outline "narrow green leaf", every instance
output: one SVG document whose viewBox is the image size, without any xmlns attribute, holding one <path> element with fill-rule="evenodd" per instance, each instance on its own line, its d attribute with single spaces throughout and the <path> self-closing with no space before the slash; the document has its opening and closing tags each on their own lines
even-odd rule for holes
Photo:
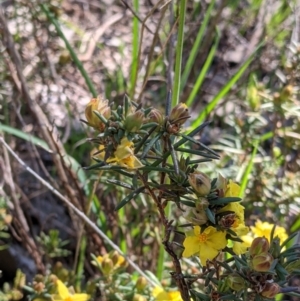
<svg viewBox="0 0 300 301">
<path fill-rule="evenodd" d="M 233 202 L 237 202 L 241 201 L 241 198 L 237 197 L 225 197 L 223 198 L 219 198 L 216 200 L 209 201 L 210 204 L 213 205 L 218 205 L 227 204 Z"/>
<path fill-rule="evenodd" d="M 138 196 L 145 188 L 146 187 L 141 187 L 131 193 L 127 196 L 116 206 L 115 211 L 117 211 L 123 207 L 130 201 Z"/>
<path fill-rule="evenodd" d="M 180 87 L 181 78 L 182 56 L 183 47 L 184 33 L 185 22 L 186 8 L 186 4 L 187 0 L 182 0 L 180 1 L 179 12 L 179 19 L 178 34 L 176 48 L 175 70 L 174 79 L 174 84 L 172 94 L 173 92 L 172 103 L 172 107 L 176 106 L 177 105 L 179 101 Z M 173 5 L 172 2 L 171 5 Z"/>
<path fill-rule="evenodd" d="M 185 65 L 185 67 L 182 75 L 180 92 L 181 91 L 182 92 L 185 86 L 190 73 L 193 66 L 194 66 L 195 60 L 199 51 L 201 48 L 201 43 L 203 39 L 204 34 L 207 28 L 208 23 L 211 18 L 211 13 L 213 8 L 215 4 L 215 0 L 214 0 L 212 1 L 211 1 L 204 15 L 204 18 L 199 29 L 196 39 L 193 45 L 191 50 L 190 50 L 188 59 Z M 204 76 L 206 73 L 205 71 Z"/>
<path fill-rule="evenodd" d="M 139 21 L 137 17 L 133 15 L 133 19 L 132 26 L 133 24 L 132 32 L 133 30 L 132 47 L 132 59 L 130 77 L 130 98 L 134 100 L 134 97 L 136 86 L 138 72 L 139 60 Z M 139 0 L 134 0 L 133 3 L 133 7 L 134 11 L 138 14 L 139 8 Z"/>
<path fill-rule="evenodd" d="M 219 154 L 217 153 L 213 150 L 208 147 L 199 141 L 196 140 L 192 137 L 186 136 L 188 135 L 180 134 L 180 136 L 185 138 L 187 140 L 195 144 L 200 146 L 204 149 L 213 154 L 214 154 L 214 155 L 219 157 Z"/>
<path fill-rule="evenodd" d="M 141 156 L 141 158 L 143 158 L 147 155 L 149 151 L 153 146 L 156 142 L 157 141 L 159 140 L 162 134 L 160 133 L 159 133 L 154 137 L 153 137 L 145 147 Z"/>
<path fill-rule="evenodd" d="M 65 36 L 62 31 L 59 24 L 52 13 L 49 11 L 48 7 L 44 4 L 40 4 L 41 7 L 47 17 L 54 26 L 59 36 L 64 42 L 72 58 L 78 69 L 81 73 L 91 93 L 92 93 L 93 97 L 96 97 L 98 93 L 97 92 L 83 65 L 77 56 L 74 50 Z"/>
<path fill-rule="evenodd" d="M 111 179 L 106 181 L 108 183 L 109 183 L 119 186 L 120 186 L 124 188 L 132 190 L 133 189 L 132 185 L 129 184 L 118 180 Z"/>
<path fill-rule="evenodd" d="M 251 156 L 244 174 L 241 180 L 240 191 L 239 195 L 242 199 L 243 198 L 250 176 L 251 173 L 253 169 L 255 156 L 256 156 L 259 144 L 259 141 L 255 141 L 254 143 L 254 147 L 252 151 Z"/>
<path fill-rule="evenodd" d="M 177 148 L 176 150 L 181 152 L 194 154 L 197 155 L 207 158 L 214 159 L 219 159 L 219 156 L 218 156 L 204 152 L 199 150 L 195 150 L 187 148 Z"/>
<path fill-rule="evenodd" d="M 205 212 L 210 222 L 212 222 L 214 224 L 216 223 L 215 219 L 215 215 L 208 207 L 207 209 L 206 207 Z"/>
<path fill-rule="evenodd" d="M 208 72 L 215 55 L 217 48 L 219 43 L 220 37 L 219 31 L 217 31 L 216 38 L 214 43 L 211 49 L 199 74 L 191 92 L 186 102 L 186 104 L 189 108 L 190 107 L 199 91 Z"/>
<path fill-rule="evenodd" d="M 199 116 L 192 124 L 192 128 L 196 128 L 197 126 L 201 124 L 208 115 L 217 105 L 223 97 L 225 97 L 233 86 L 241 77 L 248 68 L 248 67 L 254 58 L 255 55 L 257 51 L 261 48 L 262 44 L 260 44 L 254 52 L 246 61 L 236 73 L 223 87 L 220 91 L 209 103 L 202 111 Z"/>
</svg>

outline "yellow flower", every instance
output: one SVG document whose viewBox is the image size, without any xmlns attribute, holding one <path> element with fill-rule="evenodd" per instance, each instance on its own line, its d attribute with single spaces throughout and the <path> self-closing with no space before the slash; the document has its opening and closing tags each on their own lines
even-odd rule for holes
<svg viewBox="0 0 300 301">
<path fill-rule="evenodd" d="M 138 159 L 134 154 L 133 147 L 133 142 L 129 141 L 125 136 L 121 141 L 121 143 L 117 148 L 112 157 L 108 158 L 107 163 L 109 163 L 116 164 L 129 169 L 136 169 L 140 168 L 144 166 Z"/>
<path fill-rule="evenodd" d="M 105 129 L 105 125 L 97 116 L 94 112 L 95 111 L 96 111 L 101 114 L 104 118 L 108 119 L 109 118 L 111 114 L 111 110 L 107 100 L 100 96 L 96 97 L 98 98 L 92 98 L 88 104 L 87 105 L 85 111 L 85 115 L 89 125 L 93 127 L 101 132 Z"/>
<path fill-rule="evenodd" d="M 167 292 L 165 291 L 160 287 L 155 287 L 152 292 L 152 294 L 155 298 L 156 301 L 182 301 L 181 295 L 179 291 L 171 291 Z"/>
<path fill-rule="evenodd" d="M 244 207 L 237 202 L 233 202 L 229 203 L 225 206 L 219 210 L 218 209 L 218 213 L 226 212 L 227 211 L 231 211 L 235 213 L 236 217 L 237 217 L 235 226 L 237 227 L 239 224 L 244 222 Z"/>
<path fill-rule="evenodd" d="M 113 156 L 112 156 L 107 159 L 107 163 L 114 165 L 118 165 L 124 167 L 128 169 L 136 169 L 140 168 L 144 166 L 138 159 L 134 154 L 133 147 L 134 144 L 125 137 L 121 140 L 121 144 L 117 146 L 117 148 Z M 105 149 L 104 145 L 100 144 L 98 148 L 99 153 L 98 153 L 93 157 L 95 157 L 103 161 L 105 156 Z M 92 152 L 95 153 L 95 151 Z"/>
<path fill-rule="evenodd" d="M 234 212 L 235 216 L 233 218 L 233 222 L 229 228 L 235 232 L 237 237 L 242 238 L 241 236 L 245 235 L 249 232 L 249 228 L 244 224 L 244 207 L 237 202 L 233 202 L 228 204 L 224 207 L 219 210 L 218 213 L 229 211 Z M 234 253 L 238 255 L 243 254 L 247 251 L 248 247 L 252 244 L 247 241 L 239 242 L 235 241 L 231 241 Z"/>
<path fill-rule="evenodd" d="M 225 193 L 225 197 L 238 197 L 240 192 L 240 186 L 232 181 L 233 180 L 229 180 L 229 182 L 226 188 Z"/>
<path fill-rule="evenodd" d="M 274 224 L 271 224 L 267 222 L 263 222 L 259 220 L 255 223 L 255 226 L 251 226 L 251 229 L 254 235 L 254 239 L 256 237 L 266 237 L 269 241 L 270 243 L 270 238 L 271 232 L 274 226 Z M 283 243 L 288 237 L 288 236 L 285 229 L 283 227 L 277 226 L 276 227 L 274 233 L 274 239 L 277 235 L 279 237 L 280 241 L 280 243 Z"/>
<path fill-rule="evenodd" d="M 199 253 L 199 257 L 201 262 L 204 267 L 207 260 L 212 260 L 218 255 L 219 251 L 226 247 L 227 243 L 226 236 L 226 231 L 217 231 L 217 229 L 211 226 L 207 227 L 201 234 L 199 226 L 195 226 L 193 232 L 187 235 L 185 239 L 183 244 L 185 248 L 183 253 L 183 257 L 189 257 Z"/>
<path fill-rule="evenodd" d="M 53 296 L 53 301 L 85 301 L 89 300 L 90 296 L 86 294 L 79 294 L 75 293 L 75 294 L 70 293 L 68 289 L 61 280 L 57 279 L 56 283 L 57 289 L 57 295 Z"/>
</svg>

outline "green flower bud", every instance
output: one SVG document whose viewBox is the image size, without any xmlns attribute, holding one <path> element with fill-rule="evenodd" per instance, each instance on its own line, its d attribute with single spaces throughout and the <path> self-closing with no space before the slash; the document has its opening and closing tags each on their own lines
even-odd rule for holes
<svg viewBox="0 0 300 301">
<path fill-rule="evenodd" d="M 153 108 L 148 115 L 148 121 L 150 122 L 154 122 L 160 125 L 163 125 L 164 121 L 164 119 L 165 119 L 163 114 L 158 110 L 154 108 Z"/>
<path fill-rule="evenodd" d="M 236 273 L 234 273 L 229 275 L 228 276 L 227 281 L 228 285 L 231 289 L 235 291 L 239 291 L 247 287 L 246 282 L 241 276 Z"/>
<path fill-rule="evenodd" d="M 268 272 L 274 260 L 271 254 L 267 253 L 261 253 L 261 254 L 254 256 L 252 260 L 252 269 L 258 272 Z"/>
<path fill-rule="evenodd" d="M 111 273 L 114 267 L 113 261 L 109 258 L 104 258 L 101 264 L 101 267 L 103 274 L 107 276 L 108 275 Z"/>
<path fill-rule="evenodd" d="M 179 125 L 180 125 L 184 124 L 186 120 L 190 117 L 187 105 L 183 103 L 179 103 L 179 104 L 175 106 L 172 110 L 170 114 L 170 118 L 169 119 L 171 124 L 175 123 Z"/>
<path fill-rule="evenodd" d="M 124 126 L 127 131 L 130 132 L 134 132 L 140 129 L 140 128 L 144 121 L 144 113 L 141 111 L 139 110 L 133 113 L 129 114 L 128 114 L 124 122 Z"/>
<path fill-rule="evenodd" d="M 258 237 L 253 240 L 251 245 L 249 251 L 250 256 L 253 257 L 262 253 L 266 253 L 268 252 L 270 248 L 269 241 L 264 237 Z"/>
<path fill-rule="evenodd" d="M 284 102 L 288 100 L 293 94 L 293 89 L 294 89 L 292 85 L 286 85 L 282 90 L 280 94 L 281 101 Z"/>
<path fill-rule="evenodd" d="M 188 176 L 188 180 L 195 192 L 198 196 L 205 196 L 210 193 L 211 187 L 211 182 L 209 177 L 205 174 L 201 172 L 197 172 L 197 171 Z"/>
<path fill-rule="evenodd" d="M 273 299 L 281 290 L 280 286 L 276 283 L 266 283 L 265 287 L 261 293 L 262 296 L 266 298 Z"/>
<path fill-rule="evenodd" d="M 140 276 L 137 281 L 136 283 L 136 287 L 139 292 L 142 292 L 146 287 L 148 283 L 146 279 L 147 278 L 145 278 L 141 276 Z"/>
<path fill-rule="evenodd" d="M 120 256 L 118 252 L 114 250 L 115 251 L 113 251 L 109 253 L 109 257 L 112 261 L 114 266 L 115 265 L 118 263 L 119 257 Z"/>
</svg>

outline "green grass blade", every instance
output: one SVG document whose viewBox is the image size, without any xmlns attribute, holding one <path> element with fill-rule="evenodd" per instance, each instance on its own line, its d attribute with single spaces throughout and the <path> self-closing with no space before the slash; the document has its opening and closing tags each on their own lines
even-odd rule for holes
<svg viewBox="0 0 300 301">
<path fill-rule="evenodd" d="M 198 33 L 195 41 L 191 50 L 182 75 L 181 82 L 181 86 L 180 91 L 182 92 L 185 86 L 190 73 L 193 66 L 195 62 L 196 57 L 199 51 L 202 40 L 208 24 L 210 19 L 212 10 L 215 4 L 215 0 L 212 0 L 206 12 L 202 23 Z"/>
<path fill-rule="evenodd" d="M 41 7 L 47 17 L 54 26 L 59 36 L 64 42 L 72 58 L 78 69 L 81 73 L 89 89 L 93 96 L 95 98 L 98 94 L 92 82 L 83 66 L 83 65 L 77 56 L 74 50 L 63 33 L 61 29 L 59 24 L 52 13 L 50 12 L 48 8 L 45 4 L 41 4 Z"/>
<path fill-rule="evenodd" d="M 131 75 L 130 80 L 130 91 L 129 95 L 132 100 L 134 98 L 135 90 L 137 79 L 138 69 L 139 49 L 139 21 L 137 17 L 133 15 L 133 21 L 132 26 L 133 26 L 132 30 L 133 30 L 132 51 Z M 136 13 L 138 13 L 139 7 L 139 0 L 134 0 L 133 3 L 133 8 Z"/>
<path fill-rule="evenodd" d="M 254 159 L 257 153 L 258 148 L 259 144 L 259 142 L 258 140 L 254 142 L 254 147 L 249 161 L 247 165 L 247 167 L 241 181 L 239 197 L 243 198 L 249 179 L 249 175 L 250 175 L 253 169 L 254 163 Z"/>
<path fill-rule="evenodd" d="M 195 128 L 202 123 L 207 116 L 217 105 L 221 100 L 224 96 L 225 97 L 233 86 L 241 77 L 247 69 L 250 64 L 254 58 L 255 54 L 262 45 L 261 43 L 254 52 L 245 62 L 231 79 L 224 85 L 220 91 L 210 102 L 203 110 L 200 114 L 198 118 L 193 122 L 191 128 Z"/>
<path fill-rule="evenodd" d="M 217 35 L 215 41 L 203 66 L 198 77 L 188 98 L 186 104 L 188 105 L 186 106 L 191 106 L 198 92 L 201 87 L 206 75 L 207 74 L 213 60 L 215 53 L 216 52 L 220 37 L 219 33 L 217 30 Z"/>
<path fill-rule="evenodd" d="M 182 54 L 183 49 L 184 29 L 185 22 L 186 8 L 186 0 L 182 0 L 180 1 L 179 14 L 179 22 L 178 35 L 176 49 L 175 71 L 174 78 L 174 82 L 172 94 L 172 107 L 173 107 L 178 104 L 179 100 L 180 88 L 181 76 Z"/>
<path fill-rule="evenodd" d="M 159 251 L 157 263 L 156 270 L 156 277 L 161 281 L 163 278 L 163 273 L 165 269 L 165 261 L 166 253 L 164 245 L 161 243 L 163 242 L 159 242 Z M 165 213 L 168 218 L 170 217 L 170 207 L 171 205 L 169 201 L 168 204 L 165 209 Z"/>
</svg>

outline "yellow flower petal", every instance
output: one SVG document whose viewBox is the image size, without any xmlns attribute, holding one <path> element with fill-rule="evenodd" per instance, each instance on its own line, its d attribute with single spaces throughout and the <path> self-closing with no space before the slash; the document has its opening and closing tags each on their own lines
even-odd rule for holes
<svg viewBox="0 0 300 301">
<path fill-rule="evenodd" d="M 219 254 L 219 250 L 216 249 L 212 247 L 207 245 L 204 245 L 200 247 L 199 256 L 201 263 L 204 266 L 206 266 L 206 261 L 208 260 L 212 260 Z"/>
<path fill-rule="evenodd" d="M 65 299 L 69 297 L 70 295 L 68 288 L 67 288 L 61 280 L 57 279 L 56 283 L 57 287 L 57 291 L 60 298 L 64 300 Z"/>
<path fill-rule="evenodd" d="M 227 186 L 225 193 L 225 197 L 238 197 L 240 193 L 240 186 L 232 181 L 233 180 L 229 180 L 229 184 Z"/>
<path fill-rule="evenodd" d="M 190 257 L 194 255 L 199 252 L 199 238 L 196 236 L 189 236 L 185 238 L 183 245 L 185 248 L 185 249 L 182 255 L 184 257 Z"/>
<path fill-rule="evenodd" d="M 172 291 L 168 292 L 164 291 L 161 287 L 155 287 L 152 292 L 152 294 L 156 301 L 182 301 L 181 295 L 179 291 Z"/>
<path fill-rule="evenodd" d="M 157 286 L 158 287 L 154 287 L 152 291 L 152 295 L 155 297 L 159 295 L 159 293 L 160 293 L 164 291 L 161 287 Z"/>
<path fill-rule="evenodd" d="M 115 158 L 119 161 L 132 155 L 134 155 L 132 148 L 133 146 L 133 142 L 129 141 L 125 136 L 121 141 L 121 142 L 120 146 L 119 144 L 114 154 Z"/>
<path fill-rule="evenodd" d="M 270 241 L 271 232 L 274 226 L 274 224 L 271 224 L 267 222 L 263 222 L 259 220 L 255 223 L 255 227 L 251 226 L 251 229 L 254 234 L 255 237 L 262 237 L 264 236 Z M 278 236 L 280 240 L 281 244 L 282 243 L 288 238 L 288 236 L 285 229 L 283 227 L 277 226 L 276 227 L 274 233 L 274 237 Z"/>
<path fill-rule="evenodd" d="M 240 255 L 246 253 L 248 248 L 251 246 L 251 242 L 250 244 L 249 241 L 239 242 L 235 242 L 237 241 L 233 242 L 233 250 L 236 255 Z"/>
<path fill-rule="evenodd" d="M 118 162 L 119 165 L 125 167 L 129 169 L 136 169 L 140 168 L 144 166 L 134 155 L 130 155 L 130 156 L 119 161 Z"/>
<path fill-rule="evenodd" d="M 219 210 L 218 211 L 217 213 L 225 212 L 227 211 L 231 211 L 235 213 L 238 218 L 242 221 L 244 221 L 244 206 L 243 206 L 238 202 L 233 202 L 229 203 L 225 206 Z"/>
<path fill-rule="evenodd" d="M 227 243 L 226 236 L 226 232 L 224 231 L 216 231 L 216 232 L 211 234 L 207 242 L 207 245 L 212 247 L 218 250 L 220 250 L 226 247 Z"/>
<path fill-rule="evenodd" d="M 71 298 L 72 301 L 85 301 L 89 300 L 90 296 L 86 294 L 74 294 Z"/>
</svg>

